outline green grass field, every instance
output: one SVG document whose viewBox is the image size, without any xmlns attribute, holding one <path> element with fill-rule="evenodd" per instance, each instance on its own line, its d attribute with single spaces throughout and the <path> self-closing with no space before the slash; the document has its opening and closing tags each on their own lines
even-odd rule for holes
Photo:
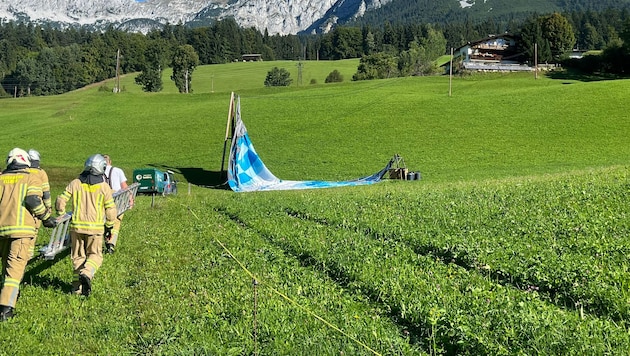
<svg viewBox="0 0 630 356">
<path fill-rule="evenodd" d="M 199 67 L 193 74 L 192 95 L 178 94 L 165 71 L 163 93 L 143 93 L 129 74 L 120 80 L 125 91 L 115 94 L 98 88 L 113 87 L 113 81 L 54 97 L 1 99 L 0 120 L 4 127 L 0 153 L 15 147 L 38 149 L 50 177 L 54 197 L 81 171 L 84 160 L 93 153 L 107 153 L 131 178 L 132 169 L 149 166 L 174 170 L 180 183 L 178 195 L 156 198 L 138 197 L 136 206 L 125 214 L 117 253 L 106 258 L 94 281 L 94 293 L 86 300 L 69 294 L 72 273 L 69 258 L 62 256 L 54 261 L 30 261 L 14 320 L 0 324 L 1 354 L 159 354 L 266 355 L 567 354 L 625 354 L 630 347 L 629 321 L 630 315 L 630 204 L 630 112 L 628 80 L 589 82 L 538 77 L 527 74 L 488 74 L 453 78 L 450 97 L 448 76 L 401 78 L 374 81 L 350 82 L 359 60 L 331 62 L 304 62 L 301 85 L 297 84 L 297 62 L 234 63 Z M 243 120 L 259 155 L 276 177 L 293 180 L 347 180 L 378 172 L 395 153 L 403 157 L 409 169 L 423 174 L 420 182 L 390 180 L 371 186 L 280 192 L 239 193 L 211 188 L 225 182 L 220 173 L 231 91 L 240 96 Z M 275 66 L 288 69 L 294 81 L 289 88 L 264 88 L 265 73 Z M 344 75 L 344 83 L 324 84 L 325 77 L 335 68 Z M 39 245 L 48 242 L 47 230 L 40 232 Z"/>
</svg>

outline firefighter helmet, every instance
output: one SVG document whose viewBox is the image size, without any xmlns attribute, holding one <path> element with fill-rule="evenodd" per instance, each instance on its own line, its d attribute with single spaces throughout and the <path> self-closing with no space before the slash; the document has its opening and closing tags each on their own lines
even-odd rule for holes
<svg viewBox="0 0 630 356">
<path fill-rule="evenodd" d="M 7 166 L 12 164 L 14 163 L 31 166 L 30 165 L 30 159 L 28 153 L 22 149 L 18 148 L 13 148 L 8 154 L 6 162 Z"/>
<path fill-rule="evenodd" d="M 105 173 L 106 163 L 104 157 L 100 154 L 94 154 L 87 159 L 84 166 L 84 172 L 89 172 L 94 175 L 100 175 Z"/>
<path fill-rule="evenodd" d="M 37 150 L 33 149 L 29 149 L 28 154 L 31 161 L 39 161 L 40 159 L 40 154 Z"/>
</svg>

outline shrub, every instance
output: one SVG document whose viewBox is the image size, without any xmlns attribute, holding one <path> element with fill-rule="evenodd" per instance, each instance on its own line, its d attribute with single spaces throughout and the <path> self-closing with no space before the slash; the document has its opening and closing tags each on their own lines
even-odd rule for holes
<svg viewBox="0 0 630 356">
<path fill-rule="evenodd" d="M 343 82 L 343 75 L 336 69 L 331 72 L 330 72 L 328 76 L 326 77 L 325 82 L 326 83 Z"/>
<path fill-rule="evenodd" d="M 265 80 L 264 85 L 268 87 L 273 86 L 289 86 L 293 80 L 290 77 L 290 73 L 286 69 L 282 68 L 275 67 L 268 72 Z"/>
</svg>

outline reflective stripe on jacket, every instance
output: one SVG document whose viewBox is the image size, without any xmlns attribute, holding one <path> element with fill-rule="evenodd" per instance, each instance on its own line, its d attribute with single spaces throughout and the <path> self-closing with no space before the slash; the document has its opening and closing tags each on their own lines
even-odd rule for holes
<svg viewBox="0 0 630 356">
<path fill-rule="evenodd" d="M 43 169 L 39 168 L 34 168 L 32 167 L 28 170 L 31 174 L 39 176 L 42 183 L 41 185 L 42 191 L 42 201 L 46 208 L 51 208 L 52 206 L 50 191 L 50 187 L 49 180 L 47 173 Z"/>
<path fill-rule="evenodd" d="M 41 182 L 39 177 L 31 174 L 26 170 L 18 170 L 16 171 L 5 171 L 0 177 L 0 236 L 21 237 L 31 237 L 35 235 L 36 231 L 36 220 L 33 216 L 42 215 L 47 211 L 41 200 L 42 194 Z M 35 196 L 37 203 L 30 212 L 25 203 L 26 196 Z"/>
<path fill-rule="evenodd" d="M 117 213 L 115 204 L 112 195 L 112 190 L 106 182 L 95 184 L 82 183 L 79 179 L 75 179 L 67 186 L 62 194 L 56 198 L 56 209 L 59 214 L 64 214 L 67 202 L 72 200 L 72 219 L 70 223 L 70 229 L 78 233 L 94 235 L 95 234 L 103 234 L 104 230 L 104 226 L 113 227 Z"/>
</svg>

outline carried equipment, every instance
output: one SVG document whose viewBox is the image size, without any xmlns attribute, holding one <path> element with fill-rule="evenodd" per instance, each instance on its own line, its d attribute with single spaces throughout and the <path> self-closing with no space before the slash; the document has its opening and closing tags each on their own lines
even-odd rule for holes
<svg viewBox="0 0 630 356">
<path fill-rule="evenodd" d="M 40 249 L 40 256 L 48 260 L 53 260 L 55 256 L 69 247 L 69 227 L 72 215 L 72 211 L 57 218 L 57 226 L 52 229 L 51 236 L 49 243 Z M 139 183 L 133 183 L 126 188 L 113 194 L 113 198 L 117 209 L 117 217 L 133 207 L 133 201 L 138 191 Z M 86 161 L 86 166 L 90 160 Z"/>
</svg>

